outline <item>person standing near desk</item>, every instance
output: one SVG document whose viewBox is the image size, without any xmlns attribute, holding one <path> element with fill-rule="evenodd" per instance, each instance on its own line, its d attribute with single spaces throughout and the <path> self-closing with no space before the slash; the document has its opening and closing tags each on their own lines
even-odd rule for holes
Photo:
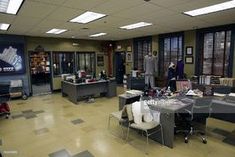
<svg viewBox="0 0 235 157">
<path fill-rule="evenodd" d="M 176 92 L 176 67 L 174 63 L 172 62 L 171 62 L 168 69 L 168 82 L 167 87 L 170 87 L 170 90 L 174 92 L 175 90 Z"/>
</svg>

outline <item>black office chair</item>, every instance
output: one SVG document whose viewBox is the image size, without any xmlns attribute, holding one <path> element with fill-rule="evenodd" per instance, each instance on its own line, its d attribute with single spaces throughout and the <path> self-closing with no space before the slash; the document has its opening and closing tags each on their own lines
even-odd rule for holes
<svg viewBox="0 0 235 157">
<path fill-rule="evenodd" d="M 183 127 L 183 129 L 181 130 L 177 130 L 177 134 L 178 132 L 182 132 L 185 133 L 185 139 L 184 137 L 185 143 L 188 143 L 189 137 L 190 136 L 194 134 L 199 134 L 201 138 L 203 143 L 206 144 L 207 142 L 205 135 L 206 135 L 206 119 L 210 116 L 211 110 L 211 98 L 197 98 L 191 108 L 192 109 L 185 109 L 184 112 L 179 114 L 181 116 L 180 119 L 181 127 Z"/>
<path fill-rule="evenodd" d="M 226 86 L 216 86 L 218 87 L 214 87 L 214 92 L 217 93 L 223 94 L 227 94 L 231 93 L 232 89 L 232 87 Z"/>
</svg>

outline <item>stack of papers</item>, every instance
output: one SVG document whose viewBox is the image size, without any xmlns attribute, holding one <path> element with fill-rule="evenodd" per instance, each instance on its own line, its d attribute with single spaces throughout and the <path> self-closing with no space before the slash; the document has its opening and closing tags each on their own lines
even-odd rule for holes
<svg viewBox="0 0 235 157">
<path fill-rule="evenodd" d="M 235 93 L 230 93 L 229 96 L 231 96 L 235 97 Z"/>
<path fill-rule="evenodd" d="M 214 97 L 215 96 L 223 97 L 227 95 L 226 94 L 216 93 L 214 93 Z"/>
<path fill-rule="evenodd" d="M 130 91 L 126 91 L 126 94 L 138 95 L 142 95 L 144 93 L 142 91 L 138 90 L 128 90 Z"/>
<path fill-rule="evenodd" d="M 192 90 L 190 90 L 185 94 L 188 96 L 197 96 L 197 94 L 194 94 L 196 93 Z"/>
</svg>

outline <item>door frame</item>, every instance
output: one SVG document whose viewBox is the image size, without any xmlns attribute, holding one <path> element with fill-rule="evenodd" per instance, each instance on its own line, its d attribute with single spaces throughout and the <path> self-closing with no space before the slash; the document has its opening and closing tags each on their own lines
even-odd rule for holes
<svg viewBox="0 0 235 157">
<path fill-rule="evenodd" d="M 117 78 L 116 75 L 116 57 L 117 53 L 121 53 L 119 54 L 124 53 L 125 57 L 124 60 L 124 64 L 126 64 L 126 53 L 128 52 L 124 51 L 115 51 L 113 57 L 113 76 L 114 74 L 115 78 Z M 125 67 L 125 71 L 124 76 L 126 73 L 126 65 Z"/>
<path fill-rule="evenodd" d="M 28 61 L 29 60 L 28 62 L 29 76 L 28 76 L 30 84 L 29 82 L 29 86 L 30 90 L 29 95 L 32 96 L 33 96 L 32 81 L 31 65 L 31 60 L 30 56 L 33 52 L 34 53 L 38 51 L 28 51 L 28 59 L 29 57 Z M 52 77 L 53 79 L 52 64 L 52 52 L 50 51 L 45 51 L 43 52 L 48 53 L 50 65 L 49 67 L 50 69 L 50 92 L 54 91 L 53 90 L 53 82 Z"/>
</svg>

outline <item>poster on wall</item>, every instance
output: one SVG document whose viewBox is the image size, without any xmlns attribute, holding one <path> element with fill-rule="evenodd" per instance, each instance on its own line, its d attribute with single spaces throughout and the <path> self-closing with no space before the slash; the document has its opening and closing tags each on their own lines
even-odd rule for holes
<svg viewBox="0 0 235 157">
<path fill-rule="evenodd" d="M 8 44 L 6 43 L 0 43 L 0 75 L 3 74 L 20 74 L 25 73 L 24 55 L 24 45 L 19 43 Z"/>
</svg>

